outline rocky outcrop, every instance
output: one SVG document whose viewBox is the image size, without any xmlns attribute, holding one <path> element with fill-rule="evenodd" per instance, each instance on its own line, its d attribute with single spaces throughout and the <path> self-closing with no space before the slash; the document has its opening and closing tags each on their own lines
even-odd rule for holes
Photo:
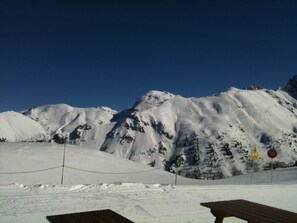
<svg viewBox="0 0 297 223">
<path fill-rule="evenodd" d="M 283 89 L 287 92 L 293 97 L 296 99 L 297 99 L 297 75 L 294 75 L 288 82 L 287 86 Z"/>
</svg>

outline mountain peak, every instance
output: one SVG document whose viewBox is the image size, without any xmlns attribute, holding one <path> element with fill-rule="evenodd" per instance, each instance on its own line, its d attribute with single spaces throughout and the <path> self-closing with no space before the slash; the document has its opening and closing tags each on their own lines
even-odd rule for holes
<svg viewBox="0 0 297 223">
<path fill-rule="evenodd" d="M 296 99 L 297 99 L 297 75 L 294 75 L 288 82 L 287 86 L 283 89 L 287 92 L 293 97 Z"/>
<path fill-rule="evenodd" d="M 149 108 L 157 106 L 168 100 L 173 99 L 176 95 L 173 94 L 165 91 L 163 91 L 152 90 L 148 92 L 139 99 L 137 101 L 134 106 L 137 110 L 145 110 Z"/>
</svg>

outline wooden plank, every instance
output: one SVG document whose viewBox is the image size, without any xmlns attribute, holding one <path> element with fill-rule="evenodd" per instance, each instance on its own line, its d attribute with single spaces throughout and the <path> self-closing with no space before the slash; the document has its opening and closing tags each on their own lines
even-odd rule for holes
<svg viewBox="0 0 297 223">
<path fill-rule="evenodd" d="M 69 223 L 67 222 L 71 223 L 69 222 L 74 223 L 82 223 L 72 215 L 71 214 L 67 214 L 65 215 L 60 215 L 61 219 L 63 219 L 64 222 Z"/>
<path fill-rule="evenodd" d="M 92 223 L 96 222 L 101 223 L 96 219 L 94 219 L 90 216 L 86 214 L 82 213 L 73 213 L 75 214 L 71 214 L 77 221 L 85 223 Z"/>
<path fill-rule="evenodd" d="M 262 218 L 266 220 L 266 221 L 270 220 L 273 222 L 277 222 L 282 223 L 282 222 L 286 223 L 291 221 L 296 222 L 297 222 L 297 214 L 292 212 L 272 207 L 248 201 L 242 200 L 237 200 L 235 201 L 231 201 L 229 205 L 236 205 L 237 209 L 242 208 L 243 208 L 248 212 L 249 216 L 252 216 L 254 212 L 255 213 L 257 218 Z"/>
<path fill-rule="evenodd" d="M 297 214 L 293 212 L 288 211 L 260 204 L 244 200 L 233 200 L 229 201 L 223 201 L 213 202 L 201 203 L 201 205 L 210 208 L 215 215 L 227 217 L 232 216 L 245 220 L 249 222 L 260 223 L 297 223 Z"/>
<path fill-rule="evenodd" d="M 110 210 L 106 210 L 106 214 L 110 216 L 112 216 L 113 219 L 117 221 L 115 222 L 126 223 L 133 223 L 132 221 L 126 218 L 121 215 L 120 215 L 117 213 Z"/>
<path fill-rule="evenodd" d="M 259 211 L 259 209 L 250 208 L 246 205 L 234 203 L 229 203 L 228 205 L 230 212 L 232 209 L 233 216 L 237 217 L 250 222 L 255 222 L 255 223 L 259 222 L 274 223 L 276 222 L 272 219 L 271 219 L 269 214 L 266 214 L 261 211 Z"/>
<path fill-rule="evenodd" d="M 64 223 L 62 219 L 58 216 L 46 216 L 46 219 L 51 223 Z"/>
<path fill-rule="evenodd" d="M 113 219 L 106 215 L 105 211 L 107 210 L 101 210 L 101 211 L 85 212 L 84 214 L 88 216 L 93 218 L 94 219 L 99 219 L 101 220 L 97 222 L 99 223 L 114 223 L 115 221 Z"/>
<path fill-rule="evenodd" d="M 249 209 L 246 205 L 244 205 L 240 202 L 228 202 L 227 207 L 229 212 L 233 214 L 233 216 L 240 218 L 247 221 L 254 221 L 256 220 L 261 221 L 266 220 L 267 223 L 273 223 L 271 222 L 270 221 L 269 216 L 267 216 L 259 214 L 258 210 Z"/>
<path fill-rule="evenodd" d="M 48 216 L 46 218 L 49 222 L 54 223 L 133 223 L 133 222 L 111 210 L 107 209 L 107 210 L 92 211 L 86 212 L 73 213 L 60 215 Z"/>
<path fill-rule="evenodd" d="M 70 222 L 75 223 L 80 223 L 79 221 L 72 216 L 70 215 L 72 214 L 65 214 L 67 215 L 63 215 L 49 216 L 45 217 L 52 223 L 66 223 Z"/>
</svg>

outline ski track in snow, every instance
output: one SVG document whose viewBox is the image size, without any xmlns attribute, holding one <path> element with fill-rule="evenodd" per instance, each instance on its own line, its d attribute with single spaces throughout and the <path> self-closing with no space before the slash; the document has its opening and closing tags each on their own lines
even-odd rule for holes
<svg viewBox="0 0 297 223">
<path fill-rule="evenodd" d="M 130 184 L 103 184 L 98 185 L 59 186 L 47 185 L 26 186 L 22 185 L 0 185 L 0 191 L 1 195 L 0 202 L 0 222 L 8 223 L 19 222 L 47 222 L 45 216 L 50 215 L 104 209 L 111 209 L 120 214 L 138 223 L 160 222 L 182 222 L 193 223 L 212 222 L 214 219 L 207 208 L 200 206 L 201 202 L 220 200 L 235 199 L 241 198 L 297 212 L 297 189 L 296 184 L 278 185 L 232 185 L 210 186 L 184 186 L 158 185 Z M 228 218 L 223 222 L 241 222 L 240 220 L 233 218 Z"/>
</svg>

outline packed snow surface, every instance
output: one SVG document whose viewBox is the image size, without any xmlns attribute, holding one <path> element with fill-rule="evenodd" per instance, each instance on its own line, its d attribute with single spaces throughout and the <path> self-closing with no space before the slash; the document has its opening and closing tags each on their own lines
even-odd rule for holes
<svg viewBox="0 0 297 223">
<path fill-rule="evenodd" d="M 45 216 L 50 215 L 106 209 L 111 209 L 137 223 L 158 223 L 177 222 L 198 223 L 213 222 L 214 218 L 208 209 L 200 205 L 201 202 L 235 199 L 245 199 L 295 212 L 297 212 L 297 168 L 276 169 L 272 172 L 268 171 L 238 176 L 222 180 L 196 180 L 179 177 L 175 186 L 175 175 L 162 170 L 153 168 L 89 148 L 66 145 L 64 176 L 64 184 L 61 186 L 61 176 L 64 146 L 56 144 L 44 143 L 0 143 L 0 223 L 14 223 L 27 222 L 38 223 L 47 222 Z M 227 218 L 223 221 L 227 223 L 236 222 L 244 222 L 235 218 Z"/>
</svg>

